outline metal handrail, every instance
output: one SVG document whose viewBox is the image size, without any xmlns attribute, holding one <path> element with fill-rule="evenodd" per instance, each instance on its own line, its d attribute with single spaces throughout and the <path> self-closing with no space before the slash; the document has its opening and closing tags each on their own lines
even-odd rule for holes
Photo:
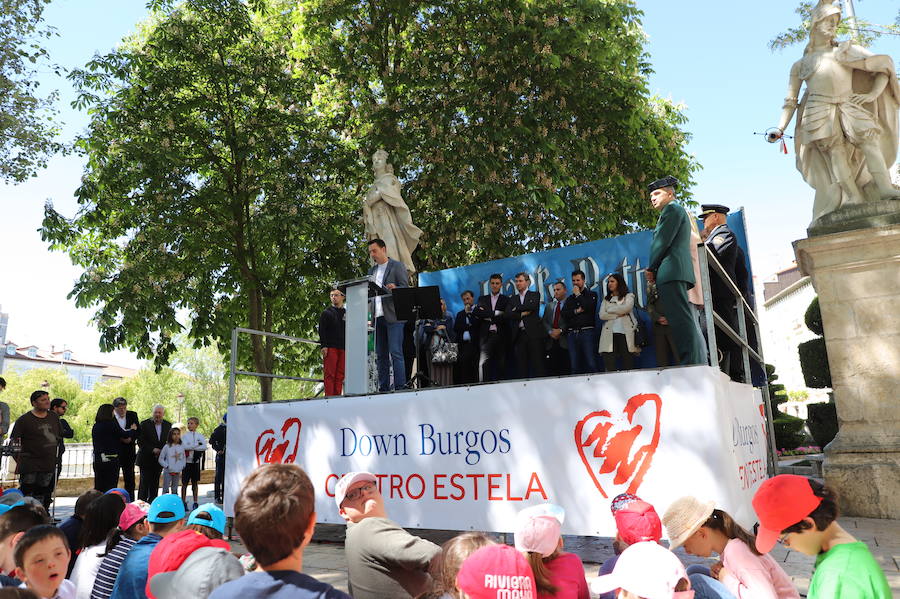
<svg viewBox="0 0 900 599">
<path fill-rule="evenodd" d="M 265 378 L 295 380 L 310 382 L 325 382 L 322 378 L 303 377 L 237 370 L 238 335 L 242 333 L 265 336 L 295 342 L 319 345 L 318 341 L 241 327 L 235 327 L 232 331 L 229 376 L 228 407 L 235 404 L 236 376 L 241 375 L 253 376 Z"/>
<path fill-rule="evenodd" d="M 729 275 L 725 271 L 715 255 L 705 243 L 699 243 L 698 248 L 699 264 L 703 289 L 704 308 L 710 365 L 717 366 L 718 350 L 716 340 L 716 328 L 720 329 L 740 347 L 742 360 L 744 382 L 752 385 L 751 358 L 765 371 L 765 364 L 762 348 L 759 321 L 754 311 Z M 736 301 L 736 311 L 739 331 L 735 331 L 721 315 L 715 312 L 712 300 L 710 281 L 710 266 L 726 285 Z M 761 387 L 769 439 L 769 447 L 767 465 L 769 477 L 777 474 L 776 466 L 777 452 L 774 432 L 773 417 L 767 383 Z M 746 314 L 749 314 L 757 342 L 758 348 L 749 346 Z"/>
</svg>

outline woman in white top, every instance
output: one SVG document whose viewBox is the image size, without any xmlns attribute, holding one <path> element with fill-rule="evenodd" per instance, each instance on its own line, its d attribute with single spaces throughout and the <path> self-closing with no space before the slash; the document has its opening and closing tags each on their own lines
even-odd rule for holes
<svg viewBox="0 0 900 599">
<path fill-rule="evenodd" d="M 611 273 L 607 281 L 607 294 L 602 301 L 599 316 L 605 323 L 600 336 L 599 349 L 603 357 L 605 371 L 610 372 L 617 371 L 617 358 L 621 359 L 622 365 L 621 370 L 629 370 L 633 368 L 633 355 L 639 353 L 640 349 L 635 346 L 634 339 L 635 322 L 632 316 L 632 312 L 634 305 L 634 295 L 628 291 L 628 287 L 622 275 L 618 273 Z"/>
</svg>

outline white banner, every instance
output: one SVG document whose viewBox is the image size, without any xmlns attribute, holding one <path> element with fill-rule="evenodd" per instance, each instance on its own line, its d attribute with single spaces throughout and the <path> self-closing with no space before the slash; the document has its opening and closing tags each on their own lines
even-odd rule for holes
<svg viewBox="0 0 900 599">
<path fill-rule="evenodd" d="M 622 492 L 633 492 L 655 505 L 660 515 L 675 498 L 688 494 L 713 501 L 747 527 L 756 521 L 749 501 L 766 474 L 766 435 L 760 394 L 750 386 L 731 382 L 714 367 L 699 366 L 542 379 L 361 397 L 233 406 L 229 409 L 226 509 L 230 516 L 240 483 L 257 465 L 268 462 L 296 463 L 306 469 L 316 489 L 318 522 L 343 523 L 333 499 L 335 481 L 345 472 L 365 470 L 377 475 L 389 516 L 402 526 L 439 529 L 512 531 L 516 513 L 526 506 L 549 501 L 566 508 L 564 534 L 614 536 L 615 526 L 609 510 L 610 499 Z"/>
</svg>

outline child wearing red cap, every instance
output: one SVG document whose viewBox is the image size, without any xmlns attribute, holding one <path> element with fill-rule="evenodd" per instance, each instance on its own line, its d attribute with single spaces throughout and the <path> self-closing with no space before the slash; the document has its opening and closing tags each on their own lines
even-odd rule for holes
<svg viewBox="0 0 900 599">
<path fill-rule="evenodd" d="M 599 570 L 599 576 L 605 576 L 612 572 L 620 555 L 630 546 L 637 543 L 650 541 L 658 543 L 662 535 L 662 526 L 661 521 L 654 507 L 633 494 L 624 493 L 614 497 L 609 508 L 616 522 L 617 533 L 613 542 L 614 556 L 604 561 Z M 613 590 L 601 594 L 598 599 L 615 599 L 617 593 Z"/>
<path fill-rule="evenodd" d="M 885 576 L 866 545 L 853 537 L 837 523 L 838 509 L 836 497 L 833 491 L 817 481 L 796 475 L 779 475 L 764 482 L 757 491 L 752 502 L 760 523 L 755 545 L 760 552 L 768 553 L 778 541 L 790 548 L 808 555 L 817 556 L 814 573 L 809 586 L 807 599 L 887 599 L 891 597 L 891 591 Z"/>
<path fill-rule="evenodd" d="M 495 544 L 483 547 L 472 554 L 464 561 L 457 575 L 457 586 L 461 592 L 461 599 L 536 599 L 536 585 L 532 571 L 527 561 L 518 551 L 506 545 Z"/>
</svg>

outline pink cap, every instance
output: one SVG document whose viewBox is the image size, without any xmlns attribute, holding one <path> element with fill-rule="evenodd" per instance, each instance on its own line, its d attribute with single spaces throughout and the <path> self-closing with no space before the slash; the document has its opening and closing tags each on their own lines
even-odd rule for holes
<svg viewBox="0 0 900 599">
<path fill-rule="evenodd" d="M 146 517 L 147 513 L 141 506 L 135 503 L 128 503 L 120 516 L 118 526 L 120 530 L 125 531 L 137 522 Z"/>
<path fill-rule="evenodd" d="M 687 598 L 693 596 L 693 591 L 675 592 L 678 582 L 683 578 L 688 579 L 685 569 L 680 561 L 672 552 L 655 542 L 639 542 L 628 547 L 622 552 L 610 574 L 596 578 L 590 586 L 592 592 L 598 594 L 606 593 L 621 588 L 644 599 L 662 599 Z"/>
<path fill-rule="evenodd" d="M 518 551 L 539 553 L 543 557 L 548 557 L 557 549 L 560 537 L 560 522 L 552 516 L 535 516 L 522 520 L 514 534 L 515 547 Z"/>
<path fill-rule="evenodd" d="M 525 557 L 513 548 L 506 545 L 488 545 L 477 550 L 464 561 L 457 575 L 457 586 L 471 599 L 497 599 L 501 597 L 515 597 L 519 599 L 536 599 L 537 593 L 533 573 Z"/>
<path fill-rule="evenodd" d="M 335 487 L 335 502 L 338 508 L 340 509 L 347 493 L 353 484 L 362 481 L 366 481 L 377 482 L 377 478 L 372 474 L 368 472 L 350 472 L 341 477 Z"/>
<path fill-rule="evenodd" d="M 653 506 L 641 500 L 633 500 L 626 505 L 615 511 L 615 520 L 620 539 L 629 545 L 645 541 L 659 541 L 662 536 L 662 525 L 659 517 Z"/>
</svg>

